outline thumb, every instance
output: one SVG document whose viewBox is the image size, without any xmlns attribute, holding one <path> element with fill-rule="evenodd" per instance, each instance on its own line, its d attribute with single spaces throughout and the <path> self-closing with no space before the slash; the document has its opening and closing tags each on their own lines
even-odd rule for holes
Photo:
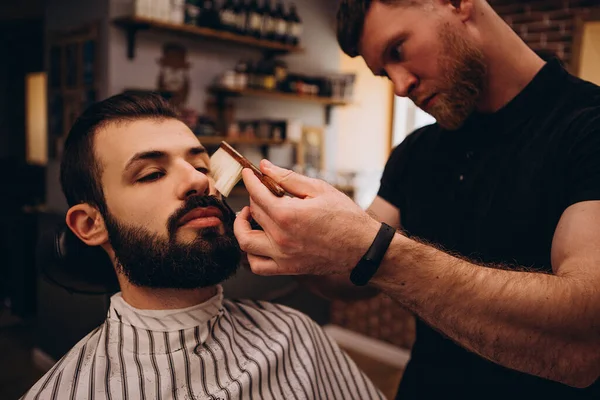
<svg viewBox="0 0 600 400">
<path fill-rule="evenodd" d="M 300 198 L 313 197 L 319 193 L 319 181 L 297 173 L 293 171 L 276 166 L 264 158 L 260 164 L 260 169 L 262 173 L 272 178 L 289 193 L 296 197 Z"/>
</svg>

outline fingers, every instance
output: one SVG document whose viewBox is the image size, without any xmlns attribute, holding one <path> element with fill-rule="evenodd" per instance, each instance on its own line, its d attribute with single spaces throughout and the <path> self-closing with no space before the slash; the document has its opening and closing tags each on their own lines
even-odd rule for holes
<svg viewBox="0 0 600 400">
<path fill-rule="evenodd" d="M 289 193 L 296 197 L 302 198 L 309 197 L 313 197 L 317 195 L 319 191 L 319 187 L 317 185 L 319 181 L 294 172 L 290 170 L 278 167 L 266 160 L 262 160 L 260 164 L 261 172 L 271 177 Z"/>
<path fill-rule="evenodd" d="M 271 275 L 278 275 L 277 270 L 278 272 L 279 268 L 277 264 L 273 259 L 249 254 L 248 259 L 252 272 L 258 275 L 268 276 Z"/>
<path fill-rule="evenodd" d="M 234 221 L 234 231 L 237 235 L 238 232 L 244 234 L 252 230 L 250 222 L 250 211 L 249 207 L 244 207 L 238 215 Z"/>
<path fill-rule="evenodd" d="M 250 208 L 251 218 L 258 223 L 264 232 L 268 234 L 272 237 L 273 233 L 277 231 L 279 228 L 270 216 L 259 206 L 256 203 L 251 197 L 250 199 Z"/>
<path fill-rule="evenodd" d="M 272 258 L 274 250 L 265 233 L 261 231 L 252 230 L 249 220 L 251 217 L 249 207 L 244 207 L 234 222 L 234 232 L 242 250 L 246 252 L 245 256 L 252 272 L 258 275 L 281 275 L 281 270 L 277 264 Z"/>
<path fill-rule="evenodd" d="M 298 275 L 300 274 L 290 270 L 285 270 L 278 265 L 277 262 L 270 258 L 257 256 L 253 255 L 248 255 L 248 259 L 252 272 L 258 275 L 267 276 L 280 275 Z"/>
<path fill-rule="evenodd" d="M 261 182 L 250 169 L 244 169 L 242 172 L 242 176 L 246 189 L 247 189 L 252 200 L 260 206 L 264 208 L 269 208 L 269 205 L 273 203 L 278 198 L 270 192 L 268 188 L 261 183 Z"/>
<path fill-rule="evenodd" d="M 275 255 L 276 251 L 273 247 L 271 242 L 263 231 L 253 230 L 249 221 L 251 217 L 249 208 L 245 207 L 242 211 L 236 218 L 234 222 L 234 233 L 241 249 L 247 253 L 250 259 L 250 255 L 258 256 L 271 257 Z"/>
</svg>

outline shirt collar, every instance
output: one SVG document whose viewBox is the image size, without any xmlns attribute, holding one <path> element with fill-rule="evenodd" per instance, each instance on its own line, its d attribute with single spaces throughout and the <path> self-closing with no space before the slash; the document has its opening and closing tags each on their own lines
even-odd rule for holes
<svg viewBox="0 0 600 400">
<path fill-rule="evenodd" d="M 121 292 L 117 293 L 111 297 L 111 302 L 108 314 L 108 319 L 113 321 L 122 323 L 133 326 L 137 328 L 162 332 L 171 332 L 188 329 L 199 326 L 205 326 L 208 321 L 222 312 L 223 292 L 222 286 L 218 285 L 216 295 L 202 303 L 188 308 L 167 310 L 144 310 L 135 308 L 128 304 L 123 298 Z"/>
</svg>

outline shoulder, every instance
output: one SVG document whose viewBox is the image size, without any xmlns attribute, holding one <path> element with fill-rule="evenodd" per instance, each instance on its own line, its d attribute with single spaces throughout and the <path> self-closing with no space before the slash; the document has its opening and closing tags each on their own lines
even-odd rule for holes
<svg viewBox="0 0 600 400">
<path fill-rule="evenodd" d="M 567 83 L 566 88 L 567 92 L 576 97 L 579 103 L 600 106 L 600 86 L 591 82 L 582 79 L 573 75 L 569 74 L 566 81 Z"/>
<path fill-rule="evenodd" d="M 295 337 L 301 333 L 298 332 L 310 332 L 319 336 L 323 333 L 322 328 L 311 318 L 302 312 L 280 304 L 262 301 L 250 300 L 239 300 L 231 301 L 225 300 L 224 305 L 229 313 L 229 317 L 251 329 L 255 329 L 266 332 L 273 332 L 278 331 L 290 337 Z"/>
<path fill-rule="evenodd" d="M 394 195 L 388 191 L 392 186 L 396 186 L 403 180 L 406 173 L 414 166 L 415 162 L 419 162 L 420 157 L 431 153 L 433 149 L 437 148 L 441 133 L 441 128 L 436 124 L 425 126 L 411 133 L 396 147 L 392 150 L 385 167 L 382 177 L 381 184 L 384 190 L 380 194 L 381 197 L 393 203 L 390 199 Z"/>
<path fill-rule="evenodd" d="M 586 81 L 574 76 L 569 75 L 564 92 L 561 96 L 556 108 L 563 109 L 555 115 L 566 123 L 569 132 L 591 131 L 600 131 L 600 87 L 593 83 Z"/>
<path fill-rule="evenodd" d="M 269 346 L 284 342 L 291 343 L 302 342 L 305 349 L 313 356 L 317 348 L 317 343 L 327 340 L 324 331 L 317 323 L 304 313 L 279 304 L 261 301 L 248 300 L 230 301 L 225 300 L 224 305 L 228 313 L 231 324 L 240 326 L 247 335 L 260 337 Z"/>
<path fill-rule="evenodd" d="M 549 130 L 555 134 L 555 142 L 558 147 L 559 154 L 566 154 L 569 160 L 577 160 L 580 154 L 586 154 L 594 151 L 597 155 L 600 150 L 600 87 L 592 83 L 584 81 L 574 76 L 569 76 L 565 91 L 553 110 L 547 110 L 552 117 L 547 121 Z"/>
<path fill-rule="evenodd" d="M 390 160 L 399 158 L 403 158 L 413 151 L 417 148 L 432 146 L 437 140 L 441 131 L 439 125 L 435 124 L 431 124 L 418 129 L 409 134 L 400 144 L 393 149 L 390 156 Z"/>
<path fill-rule="evenodd" d="M 59 398 L 66 397 L 72 386 L 75 380 L 80 375 L 89 367 L 91 356 L 95 353 L 98 346 L 98 338 L 102 335 L 104 323 L 82 339 L 65 355 L 20 399 L 27 400 L 35 398 L 47 398 L 53 393 L 57 393 Z"/>
</svg>

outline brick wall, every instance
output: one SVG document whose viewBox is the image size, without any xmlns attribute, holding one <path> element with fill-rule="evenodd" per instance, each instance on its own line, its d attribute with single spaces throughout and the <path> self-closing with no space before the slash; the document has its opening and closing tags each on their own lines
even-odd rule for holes
<svg viewBox="0 0 600 400">
<path fill-rule="evenodd" d="M 359 333 L 391 343 L 402 348 L 410 349 L 414 341 L 415 331 L 415 321 L 413 316 L 387 296 L 379 295 L 371 299 L 352 302 L 334 301 L 331 304 L 331 323 L 339 325 Z"/>
<path fill-rule="evenodd" d="M 571 64 L 575 18 L 583 13 L 588 13 L 593 9 L 600 9 L 600 0 L 489 0 L 490 4 L 523 39 L 533 50 L 544 50 L 553 52 L 567 64 Z M 340 325 L 361 333 L 383 340 L 404 348 L 410 348 L 414 340 L 414 332 L 415 328 L 414 317 L 386 296 L 381 295 L 369 300 L 346 303 L 339 301 L 333 301 L 331 308 L 332 323 Z"/>
<path fill-rule="evenodd" d="M 526 1 L 504 0 L 489 0 L 489 2 L 504 19 L 521 37 L 532 49 L 551 51 L 564 61 L 566 65 L 570 65 L 572 58 L 573 38 L 575 26 L 575 20 L 578 15 L 590 13 L 592 9 L 600 9 L 600 0 L 532 0 Z"/>
</svg>

